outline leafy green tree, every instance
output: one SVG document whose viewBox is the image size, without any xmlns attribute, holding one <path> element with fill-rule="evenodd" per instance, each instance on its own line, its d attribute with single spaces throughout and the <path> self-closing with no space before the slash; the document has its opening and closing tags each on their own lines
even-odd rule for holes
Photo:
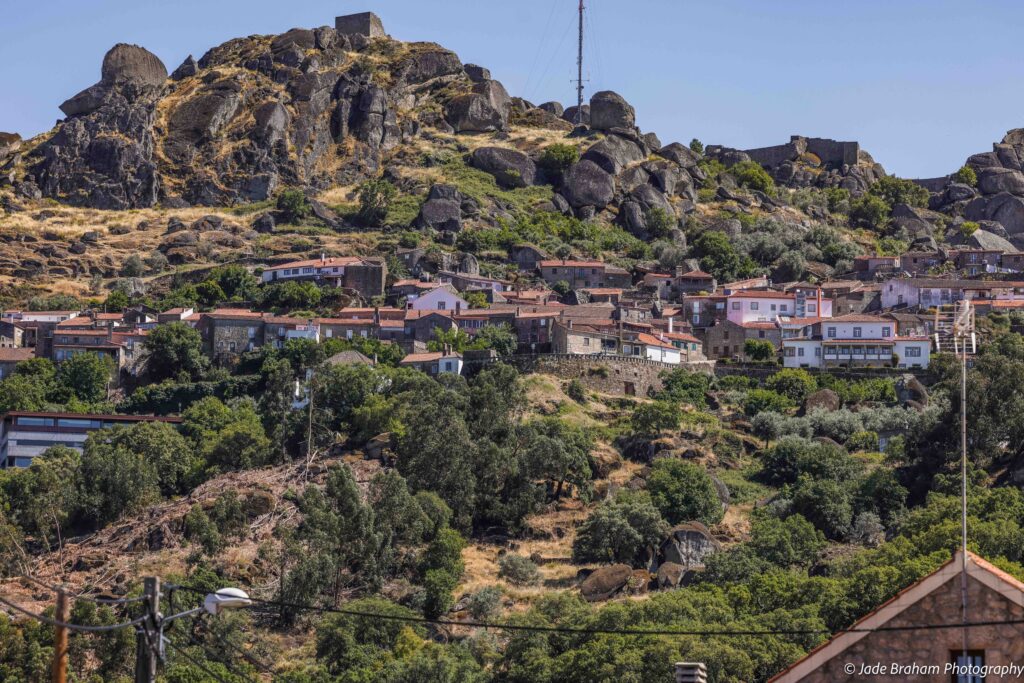
<svg viewBox="0 0 1024 683">
<path fill-rule="evenodd" d="M 216 268 L 211 272 L 210 277 L 223 291 L 226 298 L 234 300 L 252 300 L 257 297 L 260 280 L 256 277 L 246 268 L 240 265 L 227 265 Z"/>
<path fill-rule="evenodd" d="M 500 356 L 508 356 L 514 354 L 518 346 L 518 341 L 512 329 L 507 324 L 493 325 L 488 324 L 480 328 L 467 348 L 472 349 L 493 349 Z"/>
<path fill-rule="evenodd" d="M 307 198 L 303 191 L 297 188 L 286 189 L 279 193 L 276 204 L 278 211 L 282 214 L 283 222 L 291 224 L 297 224 L 309 216 L 311 212 L 311 207 Z"/>
<path fill-rule="evenodd" d="M 974 187 L 977 185 L 977 175 L 972 167 L 965 165 L 952 175 L 952 180 L 955 182 L 962 183 Z"/>
<path fill-rule="evenodd" d="M 927 206 L 929 194 L 925 188 L 909 179 L 904 179 L 893 176 L 884 176 L 869 187 L 869 194 L 882 198 L 890 207 L 899 203 L 903 203 L 917 207 L 923 207 Z"/>
<path fill-rule="evenodd" d="M 669 371 L 663 371 L 659 376 L 662 383 L 662 390 L 658 395 L 658 399 L 683 403 L 702 409 L 707 408 L 707 393 L 711 390 L 712 378 L 709 374 L 690 371 L 684 368 L 679 368 Z"/>
<path fill-rule="evenodd" d="M 786 368 L 776 373 L 766 380 L 765 387 L 788 398 L 797 403 L 801 403 L 812 393 L 817 389 L 817 383 L 814 377 L 806 370 L 797 368 Z"/>
<path fill-rule="evenodd" d="M 514 553 L 506 553 L 498 559 L 499 572 L 498 576 L 507 580 L 514 585 L 520 586 L 535 585 L 540 579 L 540 573 L 536 564 L 526 556 Z"/>
<path fill-rule="evenodd" d="M 881 198 L 873 194 L 866 194 L 851 202 L 849 217 L 853 223 L 875 229 L 879 229 L 883 227 L 891 211 L 891 206 Z"/>
<path fill-rule="evenodd" d="M 359 188 L 359 204 L 358 217 L 364 225 L 377 225 L 386 218 L 388 209 L 393 201 L 397 191 L 393 184 L 383 179 L 375 179 L 364 182 Z"/>
<path fill-rule="evenodd" d="M 184 323 L 173 322 L 158 326 L 150 331 L 145 338 L 144 347 L 149 354 L 146 367 L 151 378 L 155 381 L 171 378 L 199 379 L 209 368 L 209 359 L 203 354 L 202 339 L 198 331 Z"/>
<path fill-rule="evenodd" d="M 844 483 L 821 479 L 801 478 L 793 489 L 793 510 L 805 517 L 829 538 L 839 540 L 844 539 L 851 528 L 853 518 L 853 509 L 851 492 Z"/>
<path fill-rule="evenodd" d="M 422 627 L 404 620 L 418 617 L 414 611 L 378 597 L 368 597 L 347 602 L 346 607 L 356 614 L 337 614 L 328 616 L 318 626 L 316 632 L 316 658 L 325 663 L 330 673 L 337 674 L 359 670 L 396 647 L 405 630 L 410 629 L 421 638 L 427 634 Z M 385 619 L 361 616 L 360 613 L 394 616 L 402 619 Z"/>
<path fill-rule="evenodd" d="M 66 400 L 72 398 L 88 403 L 102 402 L 107 396 L 107 387 L 115 369 L 113 361 L 107 355 L 91 352 L 76 353 L 59 364 L 56 376 L 58 394 Z"/>
<path fill-rule="evenodd" d="M 739 254 L 732 242 L 724 232 L 718 231 L 704 231 L 694 242 L 691 249 L 692 255 L 700 260 L 700 264 L 702 269 L 714 275 L 719 282 L 729 282 L 752 274 L 755 269 L 753 262 L 749 257 Z"/>
<path fill-rule="evenodd" d="M 465 298 L 471 309 L 487 309 L 490 305 L 485 294 L 479 291 L 465 293 Z"/>
<path fill-rule="evenodd" d="M 421 569 L 426 596 L 424 612 L 428 618 L 434 618 L 448 612 L 454 603 L 452 592 L 457 585 L 464 569 L 461 553 L 465 546 L 465 541 L 458 532 L 451 529 L 442 529 L 425 550 L 421 564 Z"/>
<path fill-rule="evenodd" d="M 643 548 L 660 542 L 668 530 L 668 526 L 648 497 L 636 496 L 603 503 L 579 526 L 573 545 L 573 562 L 617 562 L 632 563 Z"/>
<path fill-rule="evenodd" d="M 653 503 L 658 509 L 665 520 L 672 524 L 696 520 L 710 525 L 721 521 L 724 512 L 712 479 L 704 469 L 692 463 L 676 459 L 662 458 L 655 462 L 647 479 L 647 489 Z"/>
<path fill-rule="evenodd" d="M 299 282 L 293 281 L 287 281 L 268 285 L 262 290 L 261 297 L 263 305 L 279 310 L 315 310 L 320 304 L 323 292 L 315 283 L 308 281 Z"/>
<path fill-rule="evenodd" d="M 668 401 L 660 400 L 650 403 L 641 405 L 636 408 L 630 418 L 632 428 L 635 434 L 650 437 L 656 436 L 663 431 L 678 429 L 682 414 L 678 404 Z"/>
<path fill-rule="evenodd" d="M 125 277 L 141 277 L 145 272 L 145 265 L 140 255 L 135 253 L 126 258 L 121 270 L 121 275 Z"/>
<path fill-rule="evenodd" d="M 650 236 L 656 238 L 663 238 L 669 236 L 672 230 L 678 226 L 678 219 L 668 211 L 661 207 L 652 207 L 645 212 L 645 222 L 647 231 Z"/>
<path fill-rule="evenodd" d="M 795 402 L 791 399 L 783 395 L 769 389 L 753 389 L 748 392 L 744 402 L 744 410 L 747 415 L 752 417 L 760 413 L 768 411 L 779 413 L 784 413 L 795 407 Z"/>
<path fill-rule="evenodd" d="M 78 494 L 83 518 L 98 528 L 116 520 L 125 514 L 137 511 L 160 499 L 160 478 L 156 464 L 147 460 L 145 454 L 132 451 L 122 439 L 117 442 L 108 441 L 107 430 L 91 433 L 87 438 L 81 463 Z M 114 428 L 123 432 L 127 427 Z"/>
<path fill-rule="evenodd" d="M 704 151 L 704 146 L 702 142 L 697 138 L 693 138 L 689 144 L 689 148 L 698 155 L 702 155 Z"/>
<path fill-rule="evenodd" d="M 589 497 L 591 479 L 590 454 L 593 444 L 593 438 L 582 429 L 553 417 L 548 417 L 529 423 L 523 430 L 528 445 L 526 456 L 531 477 L 547 482 L 552 497 L 556 500 L 560 499 L 565 483 L 575 486 L 583 499 Z"/>
<path fill-rule="evenodd" d="M 756 162 L 747 160 L 737 163 L 729 168 L 729 173 L 734 176 L 739 184 L 744 187 L 766 193 L 773 193 L 775 186 L 774 181 L 761 165 Z"/>
<path fill-rule="evenodd" d="M 768 340 L 752 339 L 747 339 L 744 343 L 744 355 L 754 362 L 767 362 L 775 359 L 776 355 L 776 350 L 774 345 Z"/>
</svg>

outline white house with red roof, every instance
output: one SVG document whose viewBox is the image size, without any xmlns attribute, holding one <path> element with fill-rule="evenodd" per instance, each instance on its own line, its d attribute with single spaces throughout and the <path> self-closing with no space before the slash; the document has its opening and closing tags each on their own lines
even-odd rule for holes
<svg viewBox="0 0 1024 683">
<path fill-rule="evenodd" d="M 783 326 L 782 350 L 784 366 L 793 368 L 860 367 L 893 366 L 903 368 L 928 368 L 931 343 L 925 336 L 899 336 L 897 322 L 888 318 L 861 314 L 849 314 L 833 318 L 806 319 L 807 325 L 797 328 L 805 320 L 793 319 L 778 323 Z"/>
<path fill-rule="evenodd" d="M 817 317 L 832 317 L 832 300 L 822 296 L 819 288 L 814 296 L 808 296 L 802 292 L 783 292 L 768 290 L 741 290 L 730 293 L 726 298 L 726 319 L 737 324 L 752 322 L 773 322 L 778 316 Z"/>
</svg>

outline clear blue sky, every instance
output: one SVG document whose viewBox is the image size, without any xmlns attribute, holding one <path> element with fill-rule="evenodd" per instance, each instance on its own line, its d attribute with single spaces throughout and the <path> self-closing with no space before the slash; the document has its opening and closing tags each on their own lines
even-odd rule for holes
<svg viewBox="0 0 1024 683">
<path fill-rule="evenodd" d="M 587 90 L 610 89 L 620 92 L 636 107 L 641 128 L 656 131 L 664 142 L 700 140 L 742 148 L 782 143 L 793 133 L 857 141 L 891 172 L 908 177 L 930 177 L 955 170 L 970 153 L 985 151 L 1009 129 L 1024 125 L 1024 65 L 1018 40 L 1024 21 L 1024 2 L 1017 0 L 659 0 L 588 0 Z M 155 52 L 172 71 L 190 52 L 198 58 L 206 49 L 237 36 L 332 24 L 334 15 L 371 9 L 381 15 L 388 33 L 401 40 L 432 40 L 456 51 L 462 60 L 487 66 L 511 93 L 538 103 L 550 99 L 575 100 L 570 80 L 575 74 L 575 0 L 363 0 L 356 2 L 253 0 L 5 0 L 0 45 L 0 128 L 27 136 L 47 130 L 60 115 L 60 102 L 98 80 L 102 54 L 116 42 L 137 43 Z"/>
</svg>

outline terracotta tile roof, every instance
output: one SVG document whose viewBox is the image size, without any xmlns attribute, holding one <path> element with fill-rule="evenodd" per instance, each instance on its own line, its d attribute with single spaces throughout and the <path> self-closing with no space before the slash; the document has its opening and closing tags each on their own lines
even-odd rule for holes
<svg viewBox="0 0 1024 683">
<path fill-rule="evenodd" d="M 267 314 L 260 312 L 252 311 L 248 309 L 237 309 L 226 308 L 222 309 L 216 309 L 212 311 L 200 314 L 215 319 L 262 319 Z"/>
<path fill-rule="evenodd" d="M 621 288 L 603 288 L 599 287 L 597 288 L 584 288 L 580 290 L 591 294 L 606 295 L 610 295 L 617 294 L 621 295 L 623 291 Z"/>
<path fill-rule="evenodd" d="M 667 339 L 687 342 L 702 343 L 699 339 L 689 334 L 676 332 L 664 332 L 660 335 Z"/>
<path fill-rule="evenodd" d="M 883 317 L 864 314 L 846 314 L 830 318 L 826 318 L 822 319 L 822 322 L 843 322 L 866 323 L 881 323 L 888 322 Z"/>
<path fill-rule="evenodd" d="M 31 347 L 5 347 L 0 349 L 0 361 L 5 363 L 16 362 L 27 360 L 35 356 L 35 349 Z"/>
<path fill-rule="evenodd" d="M 643 332 L 637 334 L 637 340 L 645 345 L 658 347 L 660 348 L 675 349 L 675 347 L 670 343 L 654 336 Z"/>
<path fill-rule="evenodd" d="M 603 262 L 599 261 L 573 260 L 543 260 L 538 262 L 538 267 L 579 267 L 604 268 L 608 265 Z"/>
<path fill-rule="evenodd" d="M 711 274 L 700 270 L 692 270 L 694 271 L 689 271 L 679 276 L 680 278 L 691 279 L 710 279 L 714 277 Z"/>
<path fill-rule="evenodd" d="M 426 352 L 424 353 L 410 354 L 406 356 L 400 361 L 400 365 L 422 362 L 429 362 L 441 359 L 447 357 L 453 357 L 461 359 L 462 355 L 459 353 L 450 353 L 446 355 L 442 352 Z"/>
<path fill-rule="evenodd" d="M 327 267 L 352 265 L 362 263 L 363 259 L 352 256 L 347 257 L 331 257 L 323 259 L 320 258 L 295 261 L 273 266 L 268 266 L 263 270 L 267 271 L 315 266 Z"/>
</svg>

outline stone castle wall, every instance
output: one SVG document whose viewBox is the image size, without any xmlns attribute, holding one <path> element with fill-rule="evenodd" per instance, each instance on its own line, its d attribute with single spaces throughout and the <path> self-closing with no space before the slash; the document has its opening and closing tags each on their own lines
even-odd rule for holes
<svg viewBox="0 0 1024 683">
<path fill-rule="evenodd" d="M 811 153 L 818 157 L 826 167 L 839 167 L 845 164 L 854 165 L 858 162 L 859 148 L 859 142 L 839 141 L 823 138 L 806 138 L 802 136 L 791 136 L 790 142 L 786 144 L 767 147 L 743 150 L 751 159 L 769 168 L 773 168 L 786 161 L 792 161 L 805 153 Z"/>
</svg>

